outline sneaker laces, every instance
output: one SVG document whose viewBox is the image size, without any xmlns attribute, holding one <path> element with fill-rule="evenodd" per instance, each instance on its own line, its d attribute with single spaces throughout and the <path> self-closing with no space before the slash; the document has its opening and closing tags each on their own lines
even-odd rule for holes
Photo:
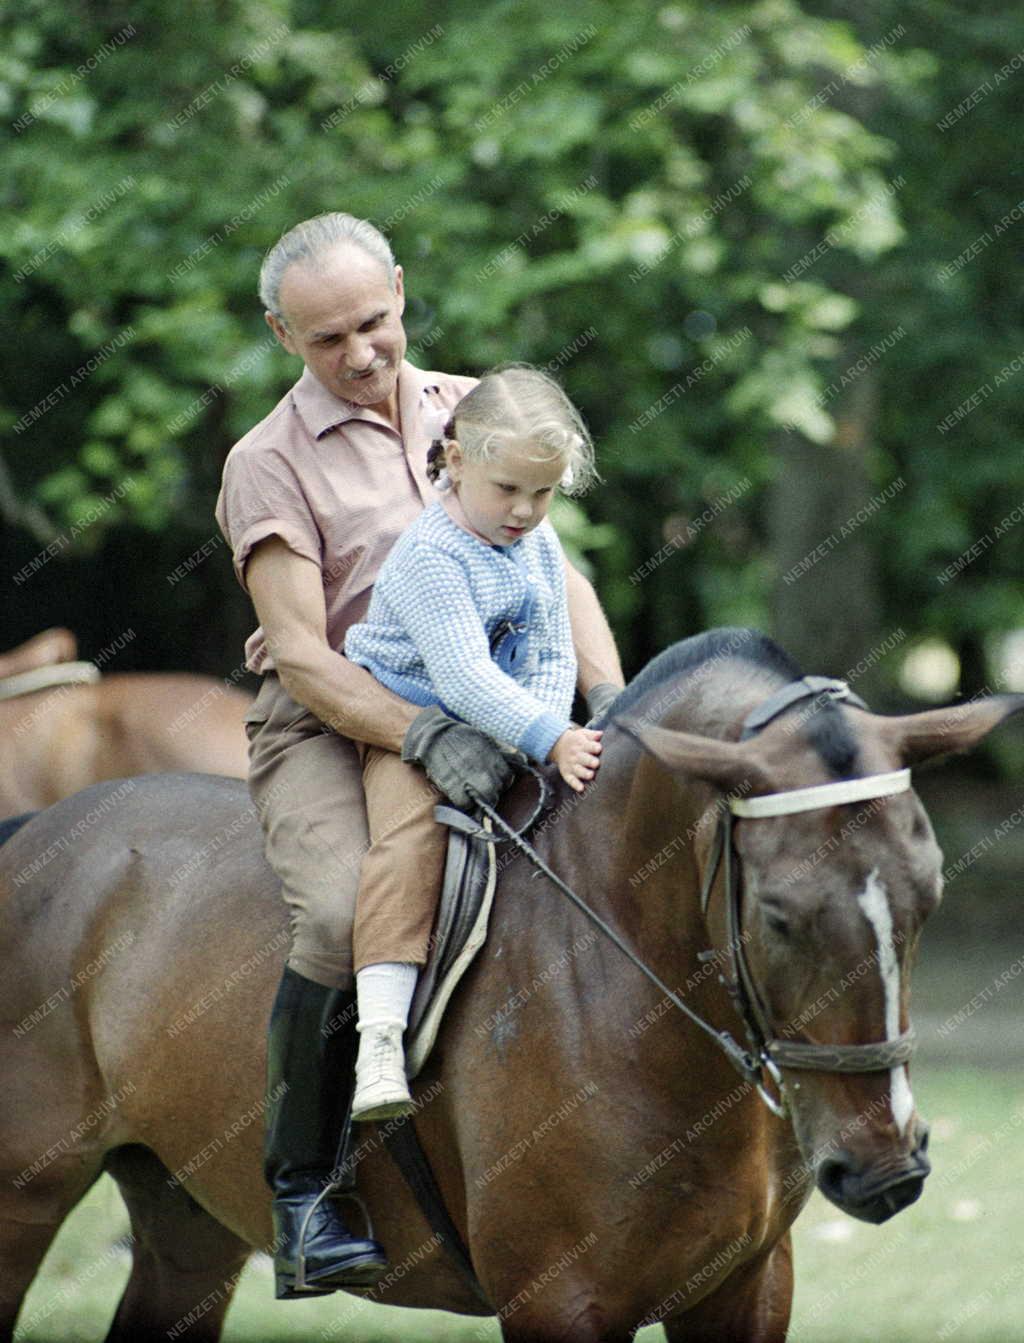
<svg viewBox="0 0 1024 1343">
<path fill-rule="evenodd" d="M 391 1056 L 397 1055 L 398 1043 L 393 1029 L 387 1028 L 377 1034 L 373 1044 L 373 1062 L 387 1062 Z"/>
</svg>

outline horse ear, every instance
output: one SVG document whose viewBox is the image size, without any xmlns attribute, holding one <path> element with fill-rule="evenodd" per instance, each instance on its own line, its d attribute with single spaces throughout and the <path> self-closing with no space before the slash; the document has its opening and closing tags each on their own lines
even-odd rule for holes
<svg viewBox="0 0 1024 1343">
<path fill-rule="evenodd" d="M 1024 709 L 1024 694 L 1002 694 L 983 698 L 960 705 L 880 720 L 886 724 L 886 734 L 891 733 L 895 739 L 895 746 L 905 765 L 911 765 L 949 753 L 964 752 L 973 748 L 992 730 L 1008 717 Z"/>
<path fill-rule="evenodd" d="M 645 750 L 670 772 L 702 779 L 728 791 L 746 784 L 751 791 L 770 792 L 773 786 L 763 765 L 753 757 L 754 743 L 735 743 L 657 726 L 646 725 L 638 720 L 615 716 L 611 725 L 620 728 L 635 739 Z"/>
</svg>

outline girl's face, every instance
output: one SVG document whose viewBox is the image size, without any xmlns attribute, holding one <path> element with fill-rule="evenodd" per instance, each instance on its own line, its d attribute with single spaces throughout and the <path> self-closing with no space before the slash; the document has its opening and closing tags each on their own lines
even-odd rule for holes
<svg viewBox="0 0 1024 1343">
<path fill-rule="evenodd" d="M 456 440 L 445 445 L 447 469 L 466 519 L 475 532 L 492 545 L 509 546 L 536 527 L 547 515 L 552 495 L 565 472 L 565 462 L 558 458 L 541 461 L 532 460 L 526 451 L 506 447 L 501 449 L 488 461 L 470 461 L 465 458 Z"/>
</svg>

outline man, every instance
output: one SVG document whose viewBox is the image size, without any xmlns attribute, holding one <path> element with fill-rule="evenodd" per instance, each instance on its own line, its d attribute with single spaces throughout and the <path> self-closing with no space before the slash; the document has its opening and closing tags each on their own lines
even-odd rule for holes
<svg viewBox="0 0 1024 1343">
<path fill-rule="evenodd" d="M 269 1022 L 265 1173 L 274 1195 L 277 1296 L 290 1297 L 373 1283 L 387 1266 L 381 1246 L 352 1236 L 326 1193 L 351 1099 L 355 1033 L 351 937 L 360 856 L 369 845 L 356 740 L 384 747 L 423 765 L 428 777 L 457 805 L 470 805 L 473 793 L 495 801 L 511 773 L 503 754 L 487 737 L 433 709 L 421 709 L 397 697 L 340 654 L 346 629 L 365 614 L 376 573 L 397 536 L 435 495 L 425 471 L 428 437 L 423 420 L 453 409 L 475 380 L 419 371 L 405 360 L 404 277 L 383 235 L 366 222 L 338 212 L 302 222 L 281 238 L 264 261 L 259 284 L 267 322 L 285 349 L 304 360 L 304 374 L 273 411 L 231 450 L 216 517 L 232 549 L 237 576 L 252 598 L 261 625 L 246 644 L 246 664 L 264 678 L 248 721 L 251 790 L 264 828 L 268 861 L 280 877 L 292 920 L 292 947 Z M 611 631 L 589 583 L 569 566 L 567 580 L 580 689 L 597 712 L 623 683 Z"/>
</svg>

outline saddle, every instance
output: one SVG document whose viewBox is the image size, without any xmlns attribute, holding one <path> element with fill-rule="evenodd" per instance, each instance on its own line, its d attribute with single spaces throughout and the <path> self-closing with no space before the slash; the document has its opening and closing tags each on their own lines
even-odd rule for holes
<svg viewBox="0 0 1024 1343">
<path fill-rule="evenodd" d="M 465 814 L 445 805 L 434 808 L 437 821 L 450 826 L 447 857 L 435 926 L 431 938 L 427 962 L 420 973 L 410 1013 L 406 1037 L 406 1069 L 410 1081 L 418 1075 L 429 1057 L 449 999 L 486 939 L 497 874 L 494 842 L 482 839 L 491 829 L 487 817 L 481 827 L 469 821 Z"/>
<path fill-rule="evenodd" d="M 496 850 L 506 837 L 493 832 L 490 818 L 481 811 L 476 819 L 449 805 L 435 806 L 435 820 L 449 827 L 448 852 L 436 920 L 430 943 L 427 962 L 420 973 L 410 1013 L 405 1042 L 407 1076 L 414 1079 L 425 1065 L 435 1041 L 445 1008 L 458 984 L 486 940 L 498 869 Z M 529 802 L 515 821 L 517 833 L 524 836 L 537 822 L 549 804 L 549 786 L 542 773 L 529 767 L 538 789 L 537 801 L 530 809 Z"/>
</svg>

